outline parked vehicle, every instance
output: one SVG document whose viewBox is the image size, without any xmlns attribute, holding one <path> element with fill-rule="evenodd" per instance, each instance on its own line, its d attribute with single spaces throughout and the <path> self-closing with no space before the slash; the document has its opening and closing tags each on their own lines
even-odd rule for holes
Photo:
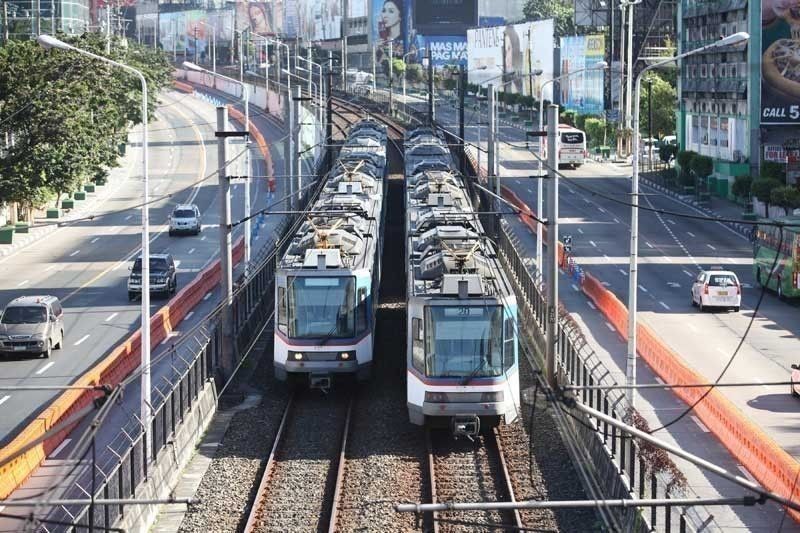
<svg viewBox="0 0 800 533">
<path fill-rule="evenodd" d="M 176 267 L 173 258 L 170 254 L 151 254 L 149 264 L 150 293 L 159 293 L 164 296 L 172 294 L 176 291 L 177 283 Z M 142 289 L 142 257 L 140 256 L 135 261 L 130 269 L 130 273 L 128 281 L 128 299 L 132 300 L 141 295 Z"/>
<path fill-rule="evenodd" d="M 41 296 L 25 296 L 14 299 L 7 306 L 0 319 L 0 354 L 18 354 L 31 353 L 39 355 L 45 358 L 49 358 L 53 349 L 61 349 L 64 339 L 64 332 L 63 309 L 58 298 L 54 296 L 45 295 Z"/>
<path fill-rule="evenodd" d="M 754 246 L 754 257 L 753 266 L 756 283 L 776 292 L 779 298 L 795 298 L 800 297 L 800 217 L 796 215 L 777 219 L 790 225 L 784 227 L 782 239 L 778 227 L 772 225 L 760 224 L 756 227 Z M 772 276 L 768 275 L 775 264 Z"/>
</svg>

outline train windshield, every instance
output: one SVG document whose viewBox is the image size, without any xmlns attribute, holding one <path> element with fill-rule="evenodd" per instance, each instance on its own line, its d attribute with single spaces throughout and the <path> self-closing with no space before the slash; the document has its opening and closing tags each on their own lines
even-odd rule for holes
<svg viewBox="0 0 800 533">
<path fill-rule="evenodd" d="M 288 313 L 289 337 L 294 338 L 333 339 L 354 337 L 356 312 L 355 307 L 355 278 L 351 276 L 338 276 L 334 277 L 288 277 Z"/>
<path fill-rule="evenodd" d="M 430 377 L 497 377 L 503 374 L 502 347 L 502 311 L 500 306 L 428 306 L 425 313 L 426 353 L 426 374 Z"/>
</svg>

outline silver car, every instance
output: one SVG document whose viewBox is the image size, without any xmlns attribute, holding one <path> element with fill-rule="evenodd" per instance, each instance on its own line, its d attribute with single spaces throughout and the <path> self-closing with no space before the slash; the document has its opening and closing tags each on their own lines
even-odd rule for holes
<svg viewBox="0 0 800 533">
<path fill-rule="evenodd" d="M 0 354 L 35 354 L 49 358 L 53 349 L 61 349 L 64 339 L 64 332 L 63 309 L 58 299 L 53 296 L 26 296 L 15 299 L 9 303 L 0 318 Z"/>
<path fill-rule="evenodd" d="M 176 206 L 169 218 L 169 235 L 172 236 L 179 233 L 190 233 L 196 235 L 202 232 L 202 228 L 201 217 L 199 209 L 195 204 L 185 204 Z"/>
</svg>

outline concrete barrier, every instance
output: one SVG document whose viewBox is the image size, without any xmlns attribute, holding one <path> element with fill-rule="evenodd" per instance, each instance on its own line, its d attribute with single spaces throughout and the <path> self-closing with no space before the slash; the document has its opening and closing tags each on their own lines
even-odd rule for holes
<svg viewBox="0 0 800 533">
<path fill-rule="evenodd" d="M 714 388 L 694 409 L 694 413 L 741 464 L 766 488 L 786 498 L 794 499 L 800 496 L 800 464 L 718 390 Z M 657 375 L 667 383 L 683 385 L 707 383 L 708 379 L 696 372 L 647 325 L 639 323 L 637 327 L 637 353 Z M 627 340 L 628 310 L 624 304 L 594 276 L 586 274 L 582 289 L 622 337 Z M 671 390 L 688 405 L 693 405 L 708 390 L 704 388 L 677 388 Z M 525 213 L 533 212 L 515 193 L 503 187 L 502 196 Z M 521 213 L 520 218 L 535 234 L 537 221 Z M 800 512 L 786 510 L 795 521 L 800 522 Z M 563 246 L 559 241 L 559 261 L 563 264 Z"/>
<path fill-rule="evenodd" d="M 190 94 L 194 94 L 194 89 L 191 85 L 181 82 L 177 80 L 173 80 L 173 85 L 176 90 L 186 93 Z"/>
<path fill-rule="evenodd" d="M 151 349 L 157 347 L 167 336 L 200 301 L 206 293 L 214 289 L 220 280 L 220 260 L 218 259 L 202 271 L 151 318 Z M 51 428 L 87 406 L 102 393 L 93 391 L 67 390 L 53 401 L 7 445 L 0 450 L 0 461 L 13 455 L 46 434 Z M 84 386 L 105 385 L 116 386 L 140 366 L 141 333 L 136 331 L 111 351 L 109 355 L 77 379 L 72 385 Z M 24 482 L 50 453 L 62 443 L 64 439 L 75 426 L 77 422 L 62 429 L 0 468 L 0 499 L 6 498 Z M 232 250 L 233 263 L 237 264 L 243 257 L 243 238 L 238 238 Z"/>
<path fill-rule="evenodd" d="M 274 168 L 269 147 L 261 133 L 251 120 L 249 127 L 251 140 L 255 142 L 265 161 L 268 179 L 268 183 L 271 189 L 275 186 Z M 228 104 L 228 110 L 229 118 L 243 125 L 244 127 L 245 119 L 244 114 L 236 109 L 233 105 Z"/>
</svg>

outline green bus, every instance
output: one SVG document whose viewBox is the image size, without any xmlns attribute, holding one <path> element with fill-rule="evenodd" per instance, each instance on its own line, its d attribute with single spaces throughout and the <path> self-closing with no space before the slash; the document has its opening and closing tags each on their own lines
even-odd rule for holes
<svg viewBox="0 0 800 533">
<path fill-rule="evenodd" d="M 756 282 L 761 286 L 767 285 L 768 289 L 775 291 L 779 298 L 795 298 L 800 297 L 800 216 L 790 216 L 770 220 L 764 219 L 763 222 L 781 222 L 794 225 L 783 229 L 783 238 L 780 250 L 778 250 L 780 239 L 780 229 L 776 226 L 759 224 L 755 229 L 753 270 Z M 778 259 L 772 276 L 767 284 L 770 270 L 778 254 Z"/>
</svg>

